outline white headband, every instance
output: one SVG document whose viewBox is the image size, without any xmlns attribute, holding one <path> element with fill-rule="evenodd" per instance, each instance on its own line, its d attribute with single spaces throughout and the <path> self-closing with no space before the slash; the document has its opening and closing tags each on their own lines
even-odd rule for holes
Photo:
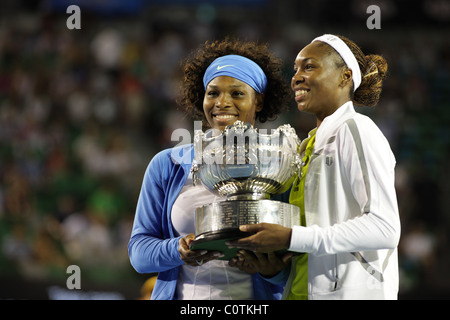
<svg viewBox="0 0 450 320">
<path fill-rule="evenodd" d="M 346 64 L 348 68 L 352 70 L 353 74 L 354 92 L 358 88 L 361 82 L 361 72 L 357 61 L 354 55 L 348 46 L 339 37 L 329 34 L 325 34 L 321 36 L 314 39 L 311 43 L 315 41 L 320 41 L 326 43 L 335 49 L 342 58 Z"/>
</svg>

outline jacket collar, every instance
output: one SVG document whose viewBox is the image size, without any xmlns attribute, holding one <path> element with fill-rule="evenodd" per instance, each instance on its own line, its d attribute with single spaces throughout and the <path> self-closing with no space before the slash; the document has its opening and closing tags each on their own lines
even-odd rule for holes
<svg viewBox="0 0 450 320">
<path fill-rule="evenodd" d="M 352 101 L 348 101 L 341 106 L 332 114 L 328 116 L 322 121 L 321 125 L 317 128 L 315 145 L 315 149 L 319 149 L 325 144 L 331 133 L 335 131 L 340 125 L 350 118 L 353 117 L 356 112 L 353 105 Z"/>
</svg>

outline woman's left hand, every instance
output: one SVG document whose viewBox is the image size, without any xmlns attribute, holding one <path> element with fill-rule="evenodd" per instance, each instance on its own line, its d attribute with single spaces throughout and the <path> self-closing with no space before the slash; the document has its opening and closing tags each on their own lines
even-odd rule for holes
<svg viewBox="0 0 450 320">
<path fill-rule="evenodd" d="M 179 251 L 181 260 L 183 260 L 185 264 L 196 267 L 213 260 L 223 257 L 223 253 L 217 251 L 195 250 L 190 250 L 189 244 L 195 239 L 195 234 L 189 234 L 179 239 Z"/>
</svg>

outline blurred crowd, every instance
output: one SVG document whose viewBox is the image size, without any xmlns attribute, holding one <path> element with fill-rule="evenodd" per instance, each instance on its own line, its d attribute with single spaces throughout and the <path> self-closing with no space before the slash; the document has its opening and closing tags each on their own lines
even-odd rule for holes
<svg viewBox="0 0 450 320">
<path fill-rule="evenodd" d="M 286 81 L 291 81 L 293 61 L 298 51 L 316 35 L 327 32 L 342 33 L 353 40 L 365 50 L 383 54 L 388 61 L 390 73 L 379 105 L 375 108 L 359 108 L 362 112 L 372 117 L 386 135 L 397 158 L 397 190 L 403 229 L 400 247 L 401 297 L 450 296 L 450 277 L 446 271 L 450 261 L 448 246 L 450 177 L 445 167 L 450 145 L 450 46 L 445 30 L 435 27 L 413 26 L 407 29 L 395 25 L 381 37 L 369 34 L 362 19 L 360 29 L 332 25 L 311 25 L 298 21 L 290 10 L 267 5 L 261 9 L 247 8 L 248 12 L 234 14 L 236 7 L 222 9 L 210 5 L 155 7 L 134 16 L 107 16 L 82 12 L 81 30 L 68 30 L 65 23 L 68 15 L 41 9 L 39 0 L 34 2 L 35 7 L 17 6 L 16 12 L 2 11 L 0 18 L 0 278 L 11 277 L 34 280 L 65 279 L 67 266 L 76 263 L 91 280 L 120 284 L 136 277 L 128 261 L 127 246 L 143 174 L 150 158 L 159 150 L 179 143 L 171 140 L 171 133 L 178 128 L 192 129 L 193 122 L 178 109 L 176 99 L 179 93 L 180 61 L 201 43 L 230 34 L 269 43 L 274 53 L 284 60 Z M 315 124 L 313 118 L 299 113 L 294 108 L 266 127 L 290 122 L 302 139 Z M 273 14 L 270 20 L 263 22 L 262 15 Z"/>
</svg>

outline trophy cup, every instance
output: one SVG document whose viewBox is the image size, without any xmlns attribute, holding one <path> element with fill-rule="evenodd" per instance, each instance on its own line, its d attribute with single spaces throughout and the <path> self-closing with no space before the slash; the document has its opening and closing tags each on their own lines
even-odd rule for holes
<svg viewBox="0 0 450 320">
<path fill-rule="evenodd" d="M 238 226 L 246 224 L 255 224 L 263 222 L 279 224 L 288 227 L 300 224 L 300 213 L 298 207 L 281 201 L 270 200 L 270 196 L 286 192 L 291 186 L 300 167 L 300 159 L 298 152 L 299 140 L 293 128 L 289 125 L 282 125 L 268 134 L 256 129 L 252 125 L 237 120 L 233 125 L 227 126 L 223 132 L 212 128 L 204 133 L 200 130 L 196 130 L 194 137 L 194 149 L 195 155 L 192 169 L 194 185 L 200 181 L 209 190 L 219 196 L 226 197 L 225 201 L 211 203 L 195 209 L 195 229 L 196 239 L 189 245 L 192 250 L 202 249 L 223 252 L 222 260 L 229 260 L 237 254 L 238 248 L 229 249 L 224 242 L 249 236 L 250 233 L 241 232 Z"/>
</svg>

